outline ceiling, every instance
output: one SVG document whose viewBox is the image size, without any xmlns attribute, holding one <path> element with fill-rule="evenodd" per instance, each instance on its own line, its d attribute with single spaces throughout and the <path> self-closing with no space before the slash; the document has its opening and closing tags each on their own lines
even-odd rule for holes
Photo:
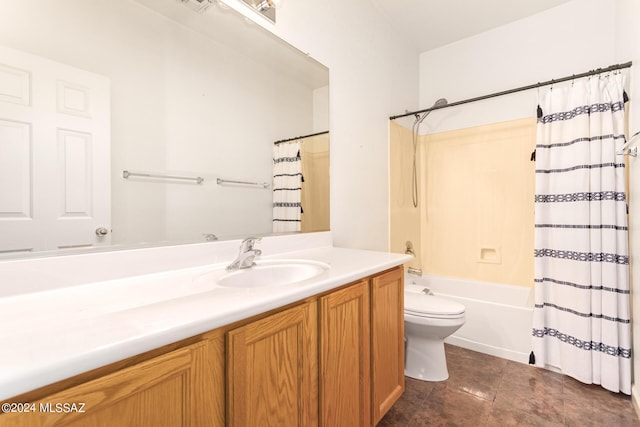
<svg viewBox="0 0 640 427">
<path fill-rule="evenodd" d="M 438 0 L 371 0 L 375 6 L 387 17 L 389 24 L 403 36 L 412 41 L 418 52 L 424 52 L 526 17 L 565 3 L 571 0 L 537 0 L 533 1 L 513 0 Z"/>
</svg>

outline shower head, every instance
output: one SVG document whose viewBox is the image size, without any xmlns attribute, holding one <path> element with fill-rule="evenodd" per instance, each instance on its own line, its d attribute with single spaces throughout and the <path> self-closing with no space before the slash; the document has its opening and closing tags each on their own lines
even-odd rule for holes
<svg viewBox="0 0 640 427">
<path fill-rule="evenodd" d="M 442 108 L 448 104 L 448 102 L 446 98 L 441 98 L 437 100 L 436 100 L 434 104 L 429 108 L 431 109 L 438 108 Z M 432 111 L 426 111 L 422 116 L 418 116 L 416 113 L 416 120 L 415 124 L 419 125 L 430 113 Z"/>
<path fill-rule="evenodd" d="M 438 108 L 446 106 L 448 103 L 447 99 L 445 98 L 441 98 L 437 100 L 431 108 L 434 108 L 438 107 Z"/>
<path fill-rule="evenodd" d="M 417 208 L 418 206 L 418 193 L 417 170 L 416 153 L 418 142 L 418 135 L 421 122 L 429 115 L 432 109 L 437 108 L 441 108 L 449 104 L 446 98 L 440 98 L 421 116 L 416 113 L 415 115 L 416 119 L 413 125 L 412 131 L 413 139 L 413 158 L 412 181 L 412 192 L 413 206 Z"/>
<path fill-rule="evenodd" d="M 432 109 L 437 108 L 441 108 L 447 105 L 448 101 L 444 98 L 440 98 L 421 116 L 417 112 L 415 115 L 416 119 L 412 127 L 413 143 L 413 158 L 412 181 L 412 192 L 413 206 L 417 208 L 418 206 L 418 195 L 417 168 L 416 155 L 418 143 L 418 137 L 420 125 L 425 118 L 429 115 Z"/>
</svg>

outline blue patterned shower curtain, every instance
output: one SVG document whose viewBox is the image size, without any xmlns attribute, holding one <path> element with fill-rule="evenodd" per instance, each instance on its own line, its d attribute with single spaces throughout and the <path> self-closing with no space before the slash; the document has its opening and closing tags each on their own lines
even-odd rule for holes
<svg viewBox="0 0 640 427">
<path fill-rule="evenodd" d="M 585 383 L 599 384 L 613 392 L 631 393 L 631 344 L 628 237 L 625 166 L 623 156 L 617 154 L 624 142 L 625 109 L 624 78 L 622 73 L 579 80 L 564 88 L 551 88 L 542 98 L 538 114 L 536 158 L 535 223 L 535 300 L 533 334 L 533 346 L 536 365 L 553 367 Z"/>
</svg>

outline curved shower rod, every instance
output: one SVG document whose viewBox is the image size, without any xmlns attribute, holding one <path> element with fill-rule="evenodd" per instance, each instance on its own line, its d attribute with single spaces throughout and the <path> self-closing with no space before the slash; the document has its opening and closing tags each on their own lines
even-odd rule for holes
<svg viewBox="0 0 640 427">
<path fill-rule="evenodd" d="M 527 90 L 534 89 L 562 82 L 604 73 L 622 69 L 629 68 L 633 65 L 631 61 L 625 63 L 612 65 L 605 68 L 600 68 L 582 73 L 537 83 L 508 90 L 498 92 L 473 98 L 467 99 L 461 101 L 451 102 L 445 105 L 435 105 L 429 108 L 415 111 L 389 117 L 390 120 L 401 118 L 445 108 L 492 98 Z"/>
</svg>

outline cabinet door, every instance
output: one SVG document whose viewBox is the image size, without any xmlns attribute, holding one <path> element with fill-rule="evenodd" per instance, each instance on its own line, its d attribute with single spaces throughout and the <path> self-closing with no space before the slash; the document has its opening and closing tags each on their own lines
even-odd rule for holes
<svg viewBox="0 0 640 427">
<path fill-rule="evenodd" d="M 33 404 L 34 413 L 11 413 L 0 416 L 0 426 L 53 426 L 57 425 L 90 427 L 91 426 L 147 426 L 152 427 L 165 426 L 169 427 L 182 426 L 211 426 L 211 416 L 206 412 L 206 408 L 211 408 L 211 403 L 206 401 L 212 393 L 201 396 L 193 391 L 198 390 L 208 390 L 212 378 L 198 374 L 206 360 L 206 346 L 202 342 L 166 354 L 105 376 L 54 394 Z"/>
<path fill-rule="evenodd" d="M 206 346 L 206 352 L 202 353 L 206 358 L 200 366 L 203 368 L 199 378 L 203 380 L 197 382 L 194 391 L 197 397 L 197 401 L 200 406 L 198 409 L 198 414 L 205 414 L 207 418 L 202 424 L 213 427 L 224 427 L 226 424 L 225 418 L 226 404 L 226 386 L 225 382 L 226 378 L 226 372 L 225 365 L 226 361 L 225 344 L 226 333 L 219 329 L 207 333 L 204 342 Z M 201 424 L 195 424 L 196 427 Z"/>
<path fill-rule="evenodd" d="M 322 297 L 320 301 L 320 425 L 331 427 L 369 426 L 371 414 L 370 383 L 370 329 L 369 284 L 366 279 L 354 285 Z"/>
<path fill-rule="evenodd" d="M 373 420 L 375 424 L 382 418 L 404 391 L 404 297 L 403 268 L 399 267 L 372 279 L 371 293 L 372 299 L 372 378 Z"/>
<path fill-rule="evenodd" d="M 318 414 L 317 316 L 317 302 L 313 301 L 275 314 L 228 332 L 227 387 L 227 422 L 229 426 L 297 426 L 308 427 L 317 426 Z"/>
</svg>

